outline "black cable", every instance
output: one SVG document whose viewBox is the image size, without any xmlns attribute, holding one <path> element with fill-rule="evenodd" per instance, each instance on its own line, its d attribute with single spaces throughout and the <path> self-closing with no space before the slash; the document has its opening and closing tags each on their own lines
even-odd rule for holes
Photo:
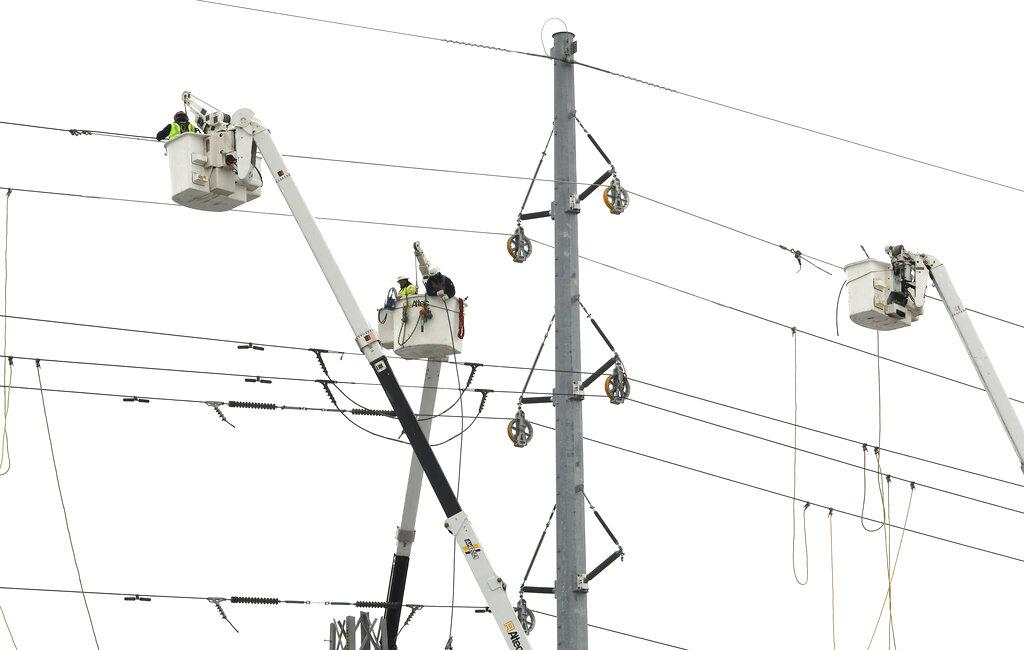
<svg viewBox="0 0 1024 650">
<path fill-rule="evenodd" d="M 213 342 L 247 345 L 253 342 L 231 339 L 149 330 L 107 325 L 94 324 L 60 320 L 5 314 L 0 314 L 0 317 L 9 319 L 51 324 L 106 330 L 186 339 Z M 256 343 L 256 345 L 267 348 L 308 351 L 308 348 L 297 346 L 266 343 Z M 335 350 L 323 350 L 330 353 L 342 353 Z"/>
<path fill-rule="evenodd" d="M 83 361 L 51 358 L 10 355 L 11 359 L 28 360 L 38 359 L 45 362 L 53 363 L 161 372 L 167 372 L 229 377 L 248 377 L 248 374 L 217 371 Z M 655 383 L 632 377 L 633 382 L 675 394 L 762 418 L 792 427 L 792 422 L 754 411 Z M 1005 484 L 1024 488 L 1023 484 L 949 464 L 889 448 L 879 448 L 883 451 L 910 459 Z M 803 425 L 796 425 L 802 429 L 860 446 L 863 442 L 852 438 L 820 429 Z M 263 376 L 276 381 L 321 382 L 317 379 L 277 376 L 272 375 Z M 377 386 L 376 382 L 340 381 L 331 380 L 335 385 L 340 384 L 363 386 Z M 535 367 L 493 365 L 480 363 L 482 367 L 508 368 L 534 371 Z M 486 389 L 492 392 L 503 394 L 525 394 L 525 390 L 521 391 L 498 389 Z M 403 388 L 422 389 L 426 386 L 402 384 Z M 450 387 L 437 386 L 439 390 L 463 390 Z M 547 395 L 550 393 L 530 391 L 530 395 Z M 74 324 L 67 321 L 49 321 L 64 324 Z M 552 369 L 538 369 L 549 373 Z M 441 417 L 443 412 L 430 417 Z M 475 362 L 463 362 L 473 366 Z M 196 404 L 200 400 L 190 400 Z M 471 423 L 465 430 L 472 426 L 474 422 Z M 94 325 L 88 327 L 104 327 Z M 390 440 L 388 436 L 380 436 Z"/>
<path fill-rule="evenodd" d="M 800 429 L 861 446 L 865 443 L 849 437 L 801 424 L 796 424 L 790 421 L 708 398 L 657 384 L 630 377 L 630 381 L 636 383 L 732 410 L 789 426 L 798 426 Z M 1024 484 L 971 470 L 889 448 L 879 447 L 873 444 L 871 446 L 890 454 L 964 473 L 973 476 L 994 481 L 1019 488 L 1024 488 Z"/>
<path fill-rule="evenodd" d="M 594 624 L 588 623 L 588 627 L 591 628 L 630 638 L 665 647 L 681 650 L 688 650 L 685 647 L 667 642 L 661 641 L 614 629 Z M 532 610 L 534 613 L 543 615 L 552 618 L 557 618 L 556 615 L 537 610 Z"/>
<path fill-rule="evenodd" d="M 1024 188 L 1018 187 L 907 155 L 784 120 L 746 109 L 679 90 L 605 68 L 575 60 L 574 65 L 634 82 L 718 107 L 723 108 L 844 143 L 975 180 L 1024 193 Z M 202 3 L 279 16 L 299 19 L 394 35 L 472 47 L 542 59 L 551 59 L 549 55 L 517 50 L 490 45 L 456 40 L 426 35 L 342 22 L 326 19 L 206 0 L 195 0 Z"/>
<path fill-rule="evenodd" d="M 300 599 L 256 598 L 238 596 L 227 599 L 236 604 L 294 604 L 331 606 L 382 607 L 389 603 L 365 600 L 343 601 L 320 601 Z M 134 591 L 104 591 L 86 590 L 85 595 L 129 597 L 136 598 L 140 596 L 153 599 L 188 600 L 209 601 L 209 596 L 172 594 L 162 594 Z M 0 591 L 12 591 L 69 594 L 79 594 L 84 592 L 79 590 L 36 587 L 10 586 L 0 585 Z M 417 604 L 407 604 L 421 608 L 442 609 L 449 609 L 453 606 L 446 604 Z M 484 605 L 454 605 L 454 609 L 484 609 Z"/>
<path fill-rule="evenodd" d="M 682 91 L 593 65 L 581 62 L 577 60 L 574 65 L 653 87 L 664 91 L 775 123 L 883 154 L 930 167 L 936 169 L 1019 192 L 1024 192 L 1024 188 L 1018 187 L 909 156 L 854 140 L 773 117 Z"/>
<path fill-rule="evenodd" d="M 30 360 L 38 359 L 49 363 L 53 363 L 162 372 L 167 372 L 230 377 L 248 377 L 248 374 L 217 371 L 83 361 L 51 358 L 10 355 L 11 359 Z M 655 383 L 632 377 L 632 382 L 759 417 L 793 427 L 791 422 L 761 413 Z M 889 448 L 880 448 L 882 451 L 914 460 L 1017 487 L 1024 487 L 1023 484 L 949 464 Z M 845 441 L 860 446 L 862 442 L 846 436 L 803 425 L 797 425 L 802 429 L 833 438 Z M 479 363 L 480 366 L 507 369 L 530 370 L 553 371 L 550 369 L 520 366 L 511 366 Z M 266 378 L 278 381 L 319 382 L 318 379 L 263 375 Z M 330 380 L 335 384 L 341 384 L 363 386 L 376 386 L 376 382 L 340 381 Z M 503 394 L 525 394 L 525 387 L 523 391 L 496 389 L 487 389 L 492 392 Z M 414 388 L 421 389 L 426 386 L 402 384 L 402 388 Z M 78 325 L 68 321 L 44 321 L 68 325 Z M 450 387 L 437 386 L 439 390 L 463 390 Z M 547 395 L 547 392 L 530 392 L 531 395 Z M 99 325 L 84 325 L 88 327 L 106 328 Z M 195 337 L 201 340 L 210 340 L 209 337 Z M 431 416 L 440 417 L 444 412 Z M 472 366 L 475 362 L 463 362 Z M 146 332 L 143 330 L 130 330 L 136 332 Z M 22 318 L 14 315 L 9 318 Z"/>
<path fill-rule="evenodd" d="M 635 196 L 766 244 L 795 254 L 799 252 L 802 259 L 811 260 L 841 270 L 843 267 L 823 259 L 802 253 L 794 249 L 672 205 L 633 191 Z M 717 302 L 660 281 L 581 254 L 581 259 L 632 277 L 726 308 L 785 327 L 790 327 L 776 321 Z M 319 220 L 396 227 L 432 230 L 507 237 L 507 233 L 416 224 L 327 217 L 314 217 Z M 155 201 L 20 188 L 6 188 L 23 192 L 57 196 L 174 207 L 181 207 L 174 203 Z M 527 177 L 519 177 L 452 170 L 413 167 L 380 163 L 367 163 L 337 159 L 294 156 L 295 157 L 346 163 L 369 164 L 379 166 L 463 174 L 490 176 L 531 180 Z M 251 210 L 236 208 L 235 212 L 276 216 L 292 216 L 288 213 Z M 969 310 L 978 315 L 1023 328 L 1021 324 L 977 310 Z M 535 243 L 552 249 L 552 244 L 533 239 Z M 536 179 L 552 182 L 554 179 Z"/>
<path fill-rule="evenodd" d="M 331 408 L 283 405 L 277 405 L 268 403 L 228 402 L 227 406 L 272 410 L 289 410 L 309 412 L 338 413 L 342 415 L 356 427 L 374 436 L 391 442 L 409 445 L 407 441 L 376 433 L 357 424 L 348 417 L 348 412 Z M 45 388 L 44 392 L 75 395 L 90 397 L 105 397 L 121 399 L 126 402 L 138 402 L 163 401 L 161 402 L 210 405 L 208 401 L 192 399 L 154 396 L 127 396 L 122 393 L 110 393 L 95 391 L 49 388 Z M 493 416 L 484 416 L 478 413 L 463 430 L 440 443 L 431 443 L 431 446 L 441 446 L 461 436 L 478 420 L 492 420 L 505 422 L 508 418 Z M 0 389 L 7 388 L 14 390 L 21 390 L 40 391 L 37 387 L 20 386 L 7 384 L 1 384 Z M 446 418 L 456 418 L 461 417 L 456 415 L 445 415 Z"/>
<path fill-rule="evenodd" d="M 644 402 L 632 397 L 627 402 L 663 412 L 728 431 L 747 437 L 846 466 L 859 471 L 865 471 L 938 492 L 991 507 L 1015 513 L 1024 516 L 1024 510 L 992 502 L 953 491 L 900 477 L 894 474 L 864 467 L 860 464 L 850 462 L 769 438 L 736 428 L 660 406 Z M 791 496 L 791 500 L 798 501 Z"/>
<path fill-rule="evenodd" d="M 511 49 L 485 44 L 456 40 L 433 36 L 344 22 L 321 18 L 288 13 L 207 0 L 195 0 L 201 3 L 254 12 L 329 24 L 339 26 L 425 40 L 472 47 L 500 52 L 544 59 L 549 59 L 549 56 L 535 53 Z"/>
<path fill-rule="evenodd" d="M 39 392 L 48 440 L 54 474 L 68 539 L 81 595 L 96 648 L 100 650 L 100 646 L 82 578 L 76 551 L 74 545 L 57 465 L 54 447 L 45 400 L 45 391 L 41 377 L 40 364 L 37 360 L 36 365 Z"/>
<path fill-rule="evenodd" d="M 756 485 L 672 461 L 667 459 L 588 437 L 583 437 L 585 441 L 683 469 L 769 494 L 781 497 L 790 502 L 794 496 Z M 913 529 L 903 527 L 890 523 L 886 523 L 891 528 L 900 530 L 957 546 L 977 551 L 1017 562 L 1024 563 L 1024 558 L 1006 554 L 952 539 Z M 861 515 L 803 499 L 798 499 L 812 506 L 859 519 Z M 873 523 L 884 523 L 864 516 L 864 520 Z"/>
</svg>

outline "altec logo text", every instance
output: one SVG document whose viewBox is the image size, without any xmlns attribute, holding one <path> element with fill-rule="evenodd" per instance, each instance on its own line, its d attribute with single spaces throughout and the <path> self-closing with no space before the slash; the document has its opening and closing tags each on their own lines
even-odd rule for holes
<svg viewBox="0 0 1024 650">
<path fill-rule="evenodd" d="M 510 633 L 510 640 L 514 648 L 521 649 L 523 647 L 520 640 L 518 632 L 514 631 Z"/>
</svg>

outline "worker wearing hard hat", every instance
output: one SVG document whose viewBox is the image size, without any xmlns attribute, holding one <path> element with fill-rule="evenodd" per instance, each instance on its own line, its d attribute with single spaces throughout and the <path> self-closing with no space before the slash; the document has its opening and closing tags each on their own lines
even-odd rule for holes
<svg viewBox="0 0 1024 650">
<path fill-rule="evenodd" d="M 157 133 L 156 138 L 159 141 L 166 140 L 172 140 L 182 133 L 185 132 L 195 133 L 197 130 L 195 126 L 191 124 L 185 111 L 179 111 L 175 113 L 173 122 L 167 125 Z"/>
<path fill-rule="evenodd" d="M 430 267 L 428 270 L 428 277 L 426 282 L 428 295 L 437 296 L 447 299 L 455 296 L 455 286 L 451 279 L 441 273 L 438 267 Z"/>
<path fill-rule="evenodd" d="M 401 275 L 396 278 L 399 286 L 398 297 L 399 299 L 417 295 L 417 289 L 416 285 L 412 284 L 407 276 Z"/>
</svg>

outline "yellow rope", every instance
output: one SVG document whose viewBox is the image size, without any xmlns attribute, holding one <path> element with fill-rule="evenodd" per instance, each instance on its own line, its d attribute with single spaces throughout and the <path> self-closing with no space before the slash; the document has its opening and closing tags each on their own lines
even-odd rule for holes
<svg viewBox="0 0 1024 650">
<path fill-rule="evenodd" d="M 4 233 L 4 260 L 3 297 L 4 315 L 2 329 L 2 345 L 4 358 L 0 359 L 0 363 L 4 364 L 3 417 L 2 439 L 0 439 L 0 477 L 10 470 L 10 460 L 8 438 L 8 414 L 10 403 L 11 387 L 13 376 L 13 367 L 6 358 L 7 348 L 7 324 L 8 302 L 7 298 L 8 276 L 7 269 L 9 230 L 9 205 L 11 193 L 9 190 L 6 199 Z"/>
<path fill-rule="evenodd" d="M 833 531 L 832 524 L 833 510 L 829 507 L 828 518 L 829 542 L 830 560 L 831 588 L 832 622 L 832 634 L 833 650 L 837 649 L 836 636 L 835 614 L 836 610 L 835 603 L 835 585 L 834 562 Z"/>
<path fill-rule="evenodd" d="M 896 571 L 900 557 L 909 517 L 916 486 L 911 482 L 911 490 L 904 519 L 899 541 L 897 545 L 897 550 L 893 561 L 886 593 L 883 597 L 883 601 L 878 614 L 868 646 L 870 648 L 877 632 L 878 627 L 886 610 L 887 602 L 890 606 L 890 633 L 892 624 L 891 595 L 892 582 Z M 892 640 L 895 640 L 893 635 Z"/>
</svg>

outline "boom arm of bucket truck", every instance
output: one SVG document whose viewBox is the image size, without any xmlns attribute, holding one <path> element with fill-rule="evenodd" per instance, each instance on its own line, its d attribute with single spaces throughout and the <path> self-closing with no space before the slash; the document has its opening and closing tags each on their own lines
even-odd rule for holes
<svg viewBox="0 0 1024 650">
<path fill-rule="evenodd" d="M 916 311 L 914 318 L 922 312 L 927 281 L 921 276 L 924 271 L 930 276 L 945 307 L 1015 451 L 1024 472 L 1024 429 L 971 320 L 967 309 L 955 289 L 945 266 L 941 261 L 930 255 L 909 252 L 901 245 L 886 247 L 893 266 L 893 284 L 888 304 L 895 305 L 903 304 L 908 314 Z"/>
<path fill-rule="evenodd" d="M 257 151 L 262 156 L 335 296 L 356 338 L 356 343 L 375 373 L 447 518 L 444 525 L 454 537 L 499 628 L 508 650 L 531 650 L 526 634 L 506 594 L 506 584 L 494 571 L 482 543 L 457 498 L 396 378 L 374 331 L 363 316 L 349 287 L 268 130 L 249 109 L 241 109 L 230 115 L 203 107 L 188 93 L 184 94 L 185 103 L 195 115 L 197 126 L 207 137 L 206 157 L 193 157 L 191 164 L 198 165 L 208 172 L 214 165 L 233 170 L 241 180 L 258 171 Z"/>
</svg>

